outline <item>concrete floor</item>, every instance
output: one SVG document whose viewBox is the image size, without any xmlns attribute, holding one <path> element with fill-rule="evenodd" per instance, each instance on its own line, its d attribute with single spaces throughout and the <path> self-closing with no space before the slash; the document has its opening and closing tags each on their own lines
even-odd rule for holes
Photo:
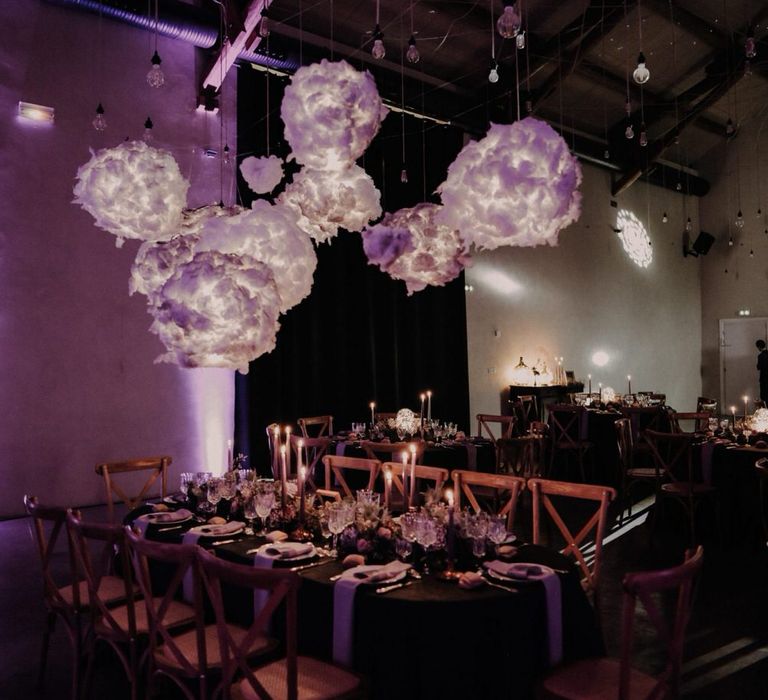
<svg viewBox="0 0 768 700">
<path fill-rule="evenodd" d="M 717 538 L 704 534 L 705 565 L 696 593 L 693 614 L 688 630 L 683 685 L 683 696 L 692 700 L 766 700 L 768 691 L 768 552 L 721 545 Z M 0 575 L 0 700 L 64 699 L 68 697 L 71 658 L 65 631 L 59 628 L 53 638 L 44 690 L 36 687 L 38 660 L 45 615 L 40 600 L 41 583 L 37 553 L 27 518 L 0 522 L 0 544 L 3 564 Z M 686 545 L 685 525 L 672 515 L 658 525 L 652 539 L 647 513 L 635 510 L 635 518 L 622 530 L 614 528 L 605 547 L 599 600 L 601 621 L 609 654 L 618 655 L 620 637 L 621 579 L 625 572 L 668 566 L 679 562 Z M 91 697 L 119 700 L 127 696 L 127 683 L 107 650 L 101 654 Z M 660 648 L 640 618 L 635 664 L 648 672 L 659 671 Z M 55 569 L 66 572 L 66 548 L 60 548 L 54 560 Z M 104 517 L 103 507 L 89 510 L 88 517 Z"/>
</svg>

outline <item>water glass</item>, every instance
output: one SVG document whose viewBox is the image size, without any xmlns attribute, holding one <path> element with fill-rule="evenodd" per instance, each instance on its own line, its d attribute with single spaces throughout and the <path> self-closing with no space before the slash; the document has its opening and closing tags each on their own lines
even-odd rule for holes
<svg viewBox="0 0 768 700">
<path fill-rule="evenodd" d="M 262 520 L 262 526 L 260 534 L 266 534 L 267 520 L 271 512 L 275 505 L 275 495 L 274 490 L 269 489 L 258 490 L 254 498 L 256 514 Z"/>
<path fill-rule="evenodd" d="M 328 528 L 333 535 L 332 556 L 336 556 L 338 552 L 338 535 L 344 530 L 347 525 L 347 509 L 344 503 L 332 503 L 329 508 L 328 519 Z"/>
<path fill-rule="evenodd" d="M 254 531 L 253 527 L 255 518 L 257 517 L 258 513 L 256 506 L 256 496 L 250 495 L 243 500 L 243 514 L 249 524 L 245 531 L 249 535 L 253 535 Z"/>
<path fill-rule="evenodd" d="M 357 503 L 360 505 L 380 507 L 380 494 L 370 489 L 358 489 L 356 493 L 357 499 Z"/>
<path fill-rule="evenodd" d="M 494 515 L 489 518 L 488 525 L 487 536 L 496 547 L 497 555 L 499 545 L 503 543 L 507 538 L 506 519 L 504 516 Z"/>
</svg>

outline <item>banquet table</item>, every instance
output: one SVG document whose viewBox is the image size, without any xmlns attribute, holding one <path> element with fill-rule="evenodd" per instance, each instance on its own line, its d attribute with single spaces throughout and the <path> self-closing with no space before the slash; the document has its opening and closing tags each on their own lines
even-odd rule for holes
<svg viewBox="0 0 768 700">
<path fill-rule="evenodd" d="M 503 590 L 485 585 L 469 591 L 425 573 L 420 580 L 408 579 L 409 586 L 380 595 L 370 587 L 359 586 L 354 599 L 354 670 L 366 677 L 372 699 L 390 698 L 532 698 L 534 681 L 548 668 L 546 596 L 542 582 L 524 581 Z M 536 545 L 522 545 L 514 560 L 546 565 L 559 570 L 562 606 L 563 658 L 567 661 L 602 654 L 604 649 L 595 614 L 580 584 L 578 573 L 567 558 L 558 553 Z M 299 571 L 303 583 L 299 591 L 299 652 L 330 661 L 332 645 L 334 585 L 329 579 L 343 570 L 341 563 L 331 559 L 320 565 Z M 198 544 L 211 548 L 220 558 L 253 565 L 253 554 L 247 553 L 264 542 L 264 538 L 240 535 L 232 542 L 213 547 L 211 542 L 199 539 Z M 227 609 L 245 622 L 252 615 L 253 597 L 244 591 L 228 591 Z M 149 528 L 146 537 L 168 542 L 181 541 L 184 529 Z"/>
</svg>

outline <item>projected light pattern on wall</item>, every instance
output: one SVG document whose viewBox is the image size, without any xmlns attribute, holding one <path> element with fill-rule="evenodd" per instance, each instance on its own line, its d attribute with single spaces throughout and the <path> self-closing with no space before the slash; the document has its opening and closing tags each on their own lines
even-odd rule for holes
<svg viewBox="0 0 768 700">
<path fill-rule="evenodd" d="M 652 244 L 644 225 L 632 212 L 623 209 L 618 212 L 616 227 L 616 232 L 628 257 L 637 265 L 642 268 L 648 267 L 652 261 L 653 255 Z"/>
</svg>

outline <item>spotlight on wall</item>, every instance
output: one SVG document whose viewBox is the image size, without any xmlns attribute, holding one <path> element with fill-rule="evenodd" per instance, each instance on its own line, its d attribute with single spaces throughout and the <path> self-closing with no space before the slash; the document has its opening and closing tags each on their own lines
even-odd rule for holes
<svg viewBox="0 0 768 700">
<path fill-rule="evenodd" d="M 610 362 L 610 357 L 608 353 L 602 350 L 598 350 L 592 354 L 591 359 L 592 362 L 595 366 L 602 367 L 606 366 Z"/>
<path fill-rule="evenodd" d="M 53 123 L 55 118 L 55 108 L 21 101 L 18 102 L 18 116 L 22 119 L 43 123 Z"/>
<path fill-rule="evenodd" d="M 737 311 L 737 315 L 741 317 L 751 316 L 751 310 L 748 308 L 742 308 Z"/>
<path fill-rule="evenodd" d="M 691 256 L 696 257 L 706 255 L 716 239 L 711 234 L 701 231 L 691 247 L 689 243 L 688 233 L 685 232 L 683 240 L 683 257 Z"/>
</svg>

